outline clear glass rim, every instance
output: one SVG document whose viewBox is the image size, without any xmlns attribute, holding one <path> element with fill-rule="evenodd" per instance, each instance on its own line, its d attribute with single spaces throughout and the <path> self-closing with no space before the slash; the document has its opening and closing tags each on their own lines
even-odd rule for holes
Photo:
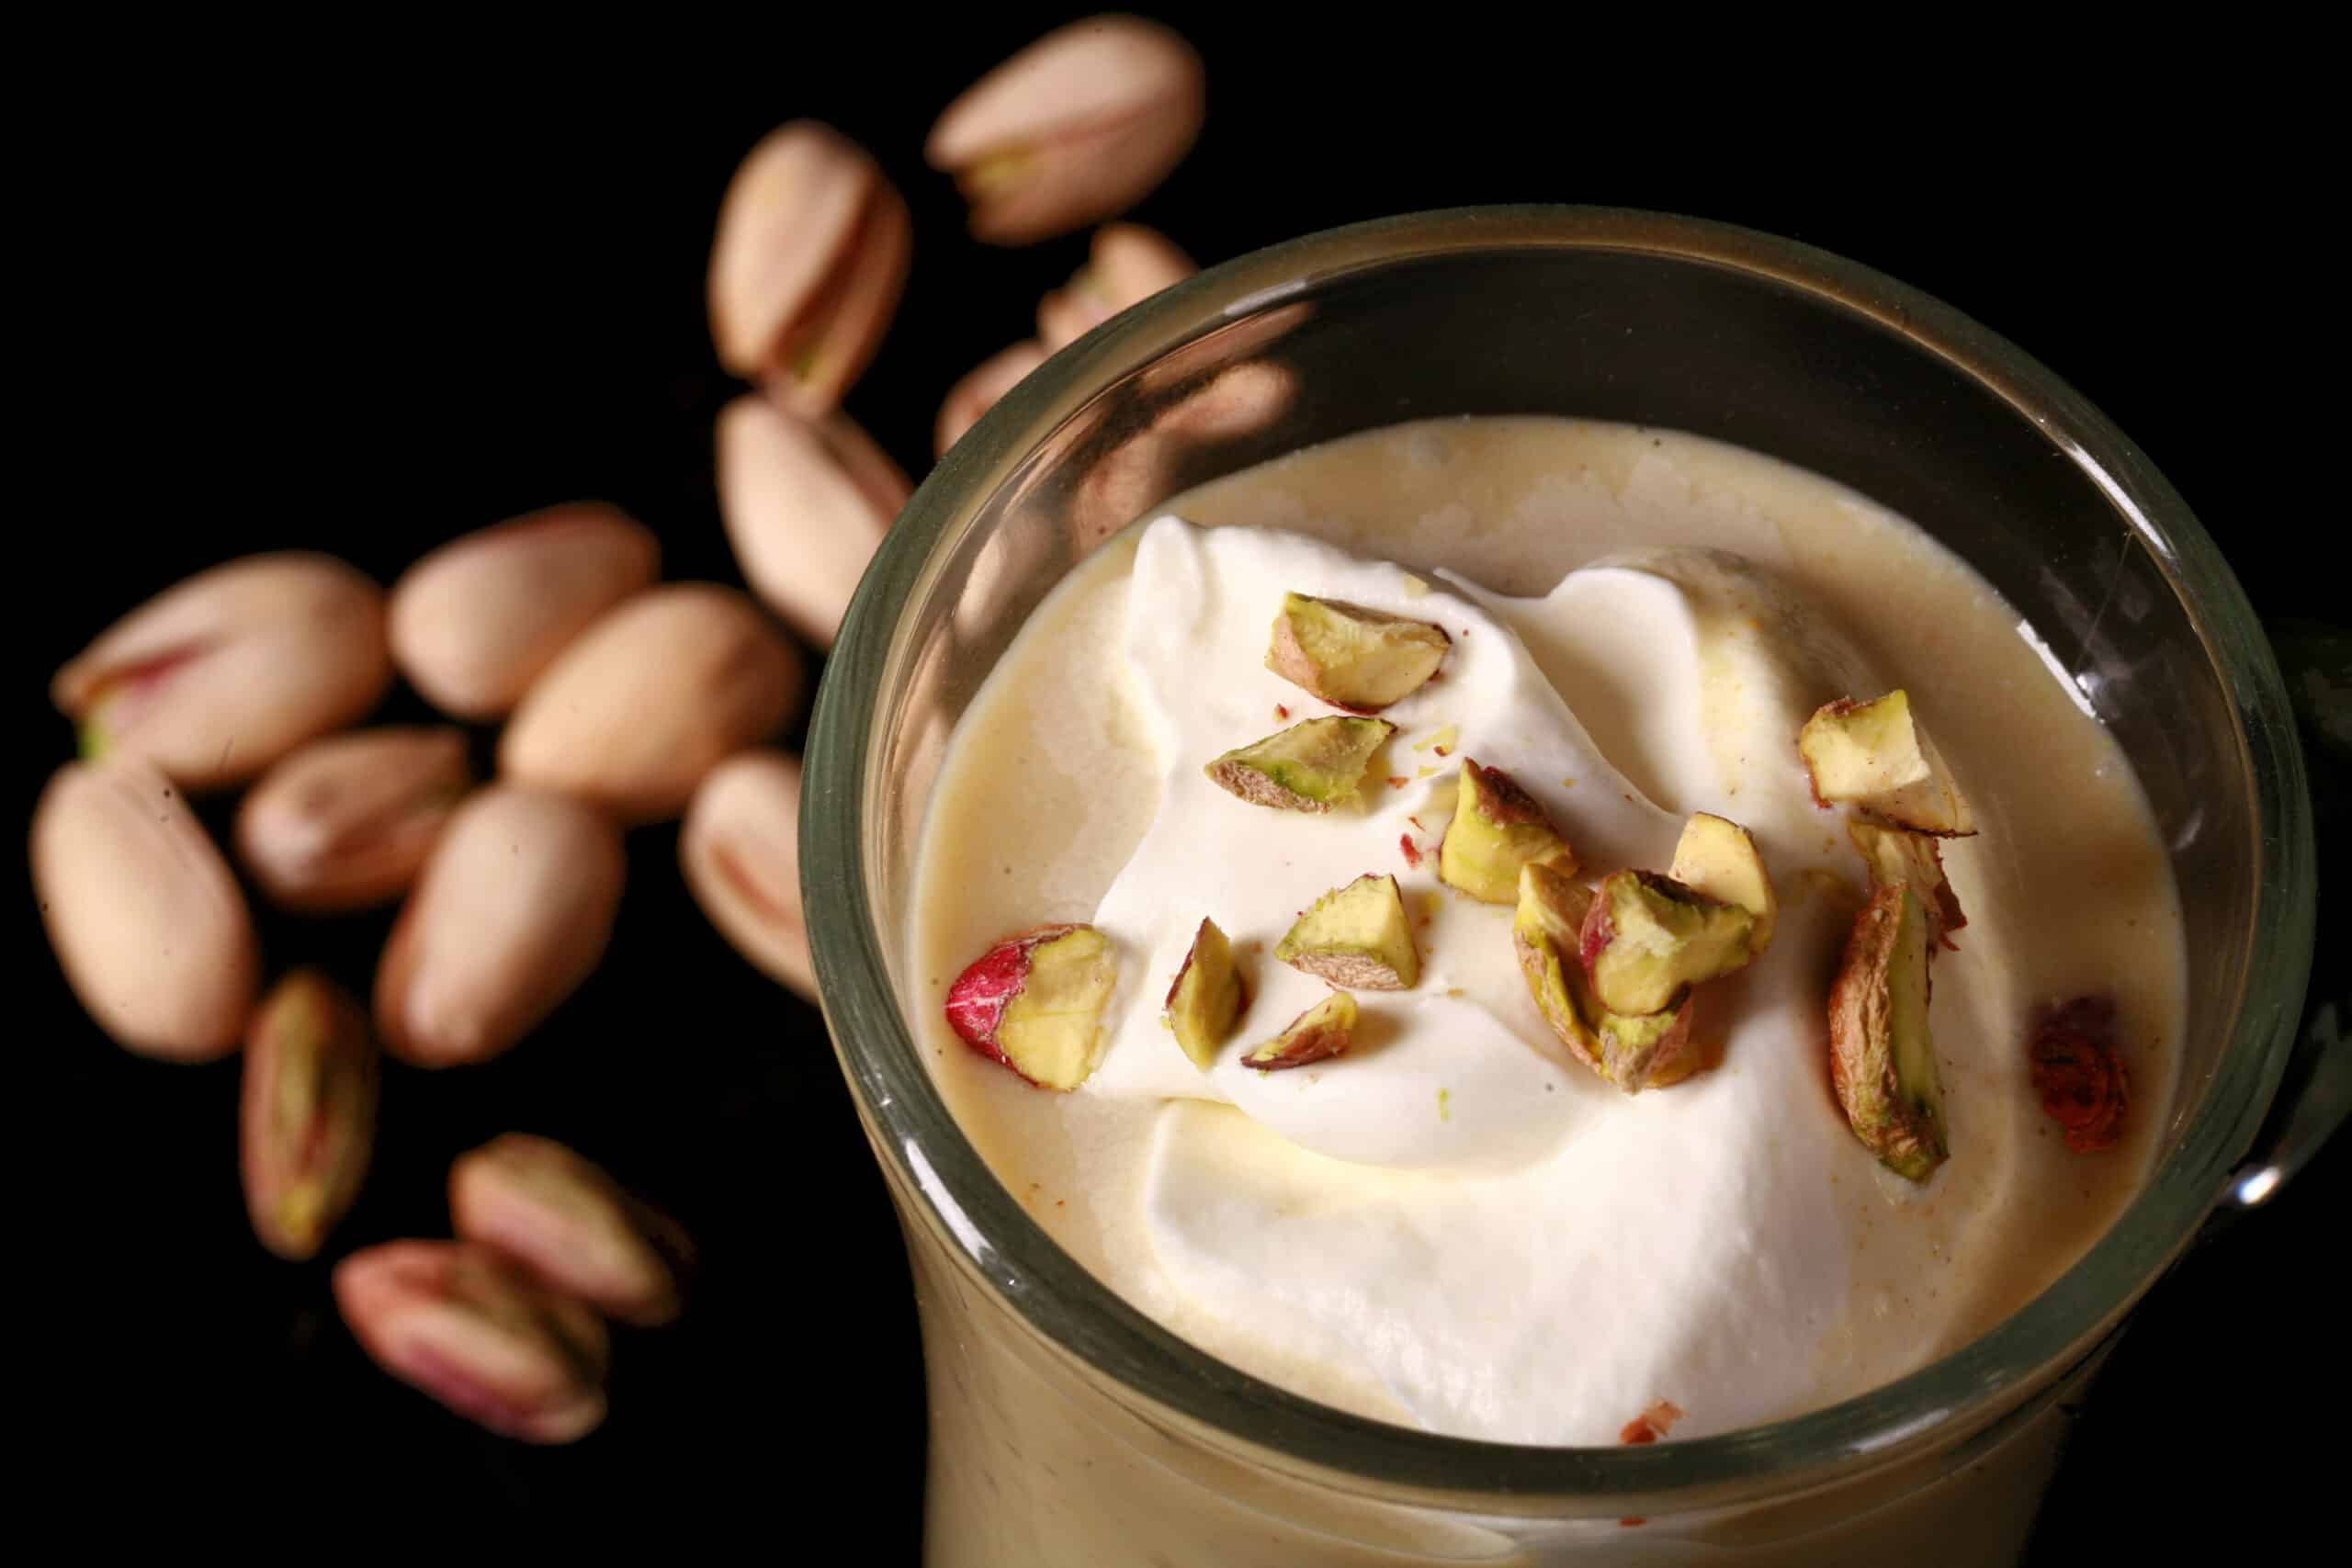
<svg viewBox="0 0 2352 1568">
<path fill-rule="evenodd" d="M 1872 269 L 1799 243 L 1702 220 L 1627 209 L 1553 206 L 1454 209 L 1373 220 L 1290 241 L 1212 267 L 1098 328 L 1016 386 L 932 471 L 888 536 L 849 611 L 821 684 L 808 748 L 801 840 L 812 945 L 836 1052 L 882 1157 L 996 1294 L 1037 1332 L 1118 1383 L 1242 1445 L 1392 1491 L 1402 1489 L 1510 1517 L 1540 1496 L 1626 1498 L 1699 1487 L 1734 1497 L 1901 1452 L 1913 1440 L 2000 1410 L 2023 1386 L 2090 1353 L 2194 1235 L 2256 1134 L 2285 1068 L 2309 971 L 2316 893 L 2310 807 L 2294 723 L 2274 656 L 2242 588 L 2184 501 L 2129 437 L 2050 369 L 1956 310 Z M 2010 405 L 2107 494 L 2185 606 L 2233 705 L 2238 752 L 2255 788 L 2256 899 L 2231 1032 L 2213 1087 L 2177 1148 L 2108 1234 L 2043 1292 L 1985 1337 L 1897 1382 L 1809 1414 L 1720 1436 L 1656 1446 L 1584 1449 L 1507 1445 L 1434 1435 L 1347 1415 L 1239 1371 L 1174 1336 L 1120 1300 L 1055 1244 L 984 1166 L 933 1086 L 900 1014 L 871 900 L 866 850 L 876 705 L 911 657 L 912 633 L 899 622 L 986 500 L 1051 432 L 1118 378 L 1196 336 L 1340 274 L 1454 253 L 1535 248 L 1615 251 L 1729 269 L 1793 288 L 1910 340 Z"/>
</svg>

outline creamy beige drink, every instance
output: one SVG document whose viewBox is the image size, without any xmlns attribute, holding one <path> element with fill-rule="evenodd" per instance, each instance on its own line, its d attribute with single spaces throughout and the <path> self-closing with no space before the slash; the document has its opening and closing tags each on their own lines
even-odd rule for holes
<svg viewBox="0 0 2352 1568">
<path fill-rule="evenodd" d="M 1917 1369 L 2010 1314 L 2081 1254 L 2143 1179 L 2175 1074 L 2181 942 L 2170 874 L 2132 773 L 2014 611 L 1919 531 L 1839 486 L 1747 452 L 1669 433 L 1552 420 L 1462 420 L 1398 426 L 1300 453 L 1175 499 L 1097 553 L 1035 615 L 959 728 L 933 796 L 909 956 L 933 1071 L 975 1146 L 1045 1228 L 1120 1296 L 1216 1357 L 1306 1395 L 1382 1420 L 1464 1437 L 1549 1445 L 1612 1444 L 1661 1407 L 1673 1438 L 1726 1431 L 1829 1404 Z M 1449 886 L 1440 863 L 1466 758 L 1510 773 L 1566 838 L 1582 884 L 1628 867 L 1666 872 L 1691 813 L 1714 813 L 1750 833 L 1775 894 L 1771 934 L 1749 961 L 1690 991 L 1693 1075 L 1630 1093 L 1596 1073 L 1548 1020 L 1514 952 L 1514 908 Z M 1817 804 L 1794 739 L 1821 704 L 1901 689 L 1935 740 L 1979 831 L 1938 841 L 1959 912 L 1931 970 L 1937 1133 L 1950 1157 L 1901 1174 L 1865 1145 L 1831 1080 L 1829 1001 L 1875 876 L 1848 827 L 1866 815 Z M 1266 669 L 1268 614 L 1294 591 L 1441 626 L 1448 641 L 1438 679 L 1380 710 L 1386 736 L 1355 798 L 1324 813 L 1277 810 L 1204 780 L 1217 754 L 1336 709 Z M 1069 1093 L 1036 1088 L 959 1041 L 942 1010 L 959 974 L 1003 937 L 1050 921 L 1100 931 L 1117 969 L 1081 1084 Z M 1394 877 L 1418 961 L 1404 987 L 1356 990 L 1363 1016 L 1348 1053 L 1289 1072 L 1257 1072 L 1240 1059 L 1334 989 L 1275 952 L 1299 911 L 1360 875 Z M 2109 1002 L 2131 1097 L 2109 1147 L 2079 1152 L 2042 1101 L 2030 1050 L 2041 1009 L 2086 997 Z M 1229 934 L 1250 996 L 1204 1066 L 1162 1022 L 1163 1003 L 1204 917 Z M 941 1561 L 1035 1561 L 1046 1538 Z"/>
</svg>

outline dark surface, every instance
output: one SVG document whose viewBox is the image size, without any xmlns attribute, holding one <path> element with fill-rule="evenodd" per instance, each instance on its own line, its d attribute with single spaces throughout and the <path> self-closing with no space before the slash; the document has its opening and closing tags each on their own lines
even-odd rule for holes
<svg viewBox="0 0 2352 1568">
<path fill-rule="evenodd" d="M 919 477 L 940 394 L 971 364 L 1030 331 L 1035 299 L 1080 264 L 1083 237 L 1004 253 L 968 243 L 952 187 L 920 165 L 922 131 L 958 86 L 1041 27 L 1038 14 L 929 33 L 920 53 L 889 41 L 730 40 L 673 81 L 538 62 L 476 89 L 406 74 L 390 87 L 231 68 L 109 85 L 126 147 L 63 177 L 51 254 L 65 265 L 75 355 L 46 389 L 76 505 L 33 522 L 59 556 L 36 595 L 17 686 L 20 814 L 72 741 L 43 694 L 48 672 L 115 616 L 194 569 L 258 548 L 333 549 L 387 581 L 431 544 L 504 515 L 571 496 L 611 499 L 661 531 L 669 577 L 735 579 L 712 503 L 710 420 L 729 395 L 702 322 L 703 265 L 718 196 L 741 151 L 784 118 L 824 117 L 876 150 L 914 204 L 917 268 L 895 332 L 849 407 Z M 45 953 L 28 898 L 19 939 L 32 1019 L 19 1049 L 62 1065 L 56 1105 L 26 1106 L 63 1147 L 34 1205 L 66 1234 L 63 1355 L 80 1355 L 67 1472 L 117 1477 L 180 1522 L 245 1513 L 254 1485 L 360 1520 L 414 1507 L 537 1529 L 561 1520 L 765 1529 L 819 1500 L 848 1502 L 870 1532 L 858 1562 L 914 1561 L 924 1417 L 915 1327 L 900 1243 L 815 1012 L 759 977 L 711 932 L 684 891 L 669 826 L 631 835 L 631 880 L 611 959 L 522 1049 L 479 1071 L 388 1074 L 375 1169 L 330 1250 L 447 1230 L 443 1186 L 452 1156 L 512 1127 L 565 1139 L 679 1215 L 706 1262 L 682 1324 L 618 1343 L 610 1421 L 576 1448 L 535 1451 L 481 1435 L 376 1372 L 341 1328 L 319 1264 L 274 1261 L 247 1232 L 235 1169 L 236 1064 L 175 1069 L 122 1054 L 88 1024 Z M 2143 222 L 2180 195 L 2184 168 L 2232 172 L 2214 206 L 2259 212 L 2276 176 L 2251 132 L 2190 117 L 2155 130 L 2051 67 L 1970 85 L 1806 73 L 1771 86 L 1678 78 L 1674 98 L 1611 84 L 1656 68 L 1648 53 L 1365 44 L 1202 22 L 1214 91 L 1208 134 L 1190 162 L 1137 212 L 1205 262 L 1342 220 L 1487 200 L 1566 199 L 1675 209 L 1787 233 L 1887 270 L 1973 313 L 2068 377 L 2149 450 L 2215 533 L 2266 616 L 2332 616 L 2338 593 L 2270 509 L 2277 431 L 2245 340 L 2278 285 L 2233 225 Z M 2348 1166 L 2338 1146 L 2259 1214 L 2198 1251 L 2153 1298 L 2099 1384 L 2042 1523 L 2036 1564 L 2180 1545 L 2184 1535 L 2316 1508 L 2323 1449 L 2268 1436 L 2281 1408 L 2323 1409 L 2345 1385 L 2333 1303 L 2312 1275 L 2341 1235 Z M 322 962 L 364 993 L 390 915 L 265 927 L 270 966 Z M 382 717 L 424 716 L 403 692 Z"/>
</svg>

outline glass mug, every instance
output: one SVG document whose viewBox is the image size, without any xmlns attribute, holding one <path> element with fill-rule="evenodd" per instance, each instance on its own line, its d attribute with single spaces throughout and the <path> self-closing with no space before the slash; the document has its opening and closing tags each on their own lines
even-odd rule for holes
<svg viewBox="0 0 2352 1568">
<path fill-rule="evenodd" d="M 891 531 L 856 596 L 826 673 L 808 747 L 802 831 L 805 898 L 831 1037 L 905 1229 L 918 1294 L 932 1408 L 925 1559 L 940 1568 L 1304 1568 L 1378 1563 L 2000 1563 L 2019 1552 L 2064 1435 L 2059 1404 L 2090 1378 L 2131 1307 L 2234 1190 L 2257 1201 L 2327 1128 L 2296 1127 L 2270 1163 L 2245 1164 L 2290 1055 L 2313 940 L 2313 847 L 2301 754 L 2278 669 L 2241 590 L 2187 506 L 2128 439 L 2047 370 L 1959 313 L 1870 270 L 1795 243 L 1696 220 L 1607 209 L 1508 207 L 1406 216 L 1307 237 L 1219 265 L 1104 324 L 1019 384 L 938 465 Z M 1128 1307 L 1059 1249 L 978 1158 L 932 1084 L 914 1044 L 903 945 L 922 815 L 954 725 L 1032 608 L 1104 536 L 1179 491 L 1305 446 L 1409 419 L 1464 414 L 1564 414 L 1684 430 L 1765 452 L 1843 482 L 1914 521 L 1966 558 L 2035 626 L 2140 773 L 2182 895 L 2189 968 L 2182 1086 L 2148 1187 L 2078 1264 L 1993 1333 L 1897 1382 L 1824 1410 L 1724 1436 L 1645 1447 L 1544 1450 L 1450 1438 L 1343 1415 L 1223 1365 Z"/>
</svg>

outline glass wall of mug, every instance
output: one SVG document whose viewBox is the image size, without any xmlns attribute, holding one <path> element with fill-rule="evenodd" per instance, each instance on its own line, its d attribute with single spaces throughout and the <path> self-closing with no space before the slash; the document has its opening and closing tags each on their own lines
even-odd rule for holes
<svg viewBox="0 0 2352 1568">
<path fill-rule="evenodd" d="M 813 939 L 835 1043 L 908 1231 L 922 1311 L 933 1416 L 927 1553 L 935 1564 L 1828 1562 L 1999 1562 L 2014 1555 L 2057 1454 L 2061 1398 L 2085 1380 L 2127 1311 L 2202 1223 L 2278 1089 L 2308 963 L 2312 901 L 2308 804 L 2278 673 L 2241 592 L 2185 504 L 2123 435 L 2045 369 L 1974 323 L 1889 279 L 1800 245 L 1690 220 L 1583 209 L 1507 209 L 1415 216 L 1316 236 L 1227 263 L 1108 323 L 1017 387 L 933 472 L 878 556 L 835 649 L 812 736 L 802 839 Z M 1768 453 L 1848 484 L 1917 523 L 1962 555 L 2028 619 L 2138 771 L 2174 862 L 2190 960 L 2183 1081 L 2151 1183 L 2103 1240 L 2041 1296 L 1976 1344 L 1867 1396 L 1764 1428 L 1648 1448 L 1556 1450 L 1462 1441 L 1361 1420 L 1295 1397 L 1213 1360 L 1127 1307 L 1048 1239 L 965 1142 L 916 1054 L 903 945 L 924 807 L 955 724 L 1031 610 L 1089 551 L 1171 494 L 1301 447 L 1415 418 L 1555 413 L 1688 431 Z"/>
</svg>

